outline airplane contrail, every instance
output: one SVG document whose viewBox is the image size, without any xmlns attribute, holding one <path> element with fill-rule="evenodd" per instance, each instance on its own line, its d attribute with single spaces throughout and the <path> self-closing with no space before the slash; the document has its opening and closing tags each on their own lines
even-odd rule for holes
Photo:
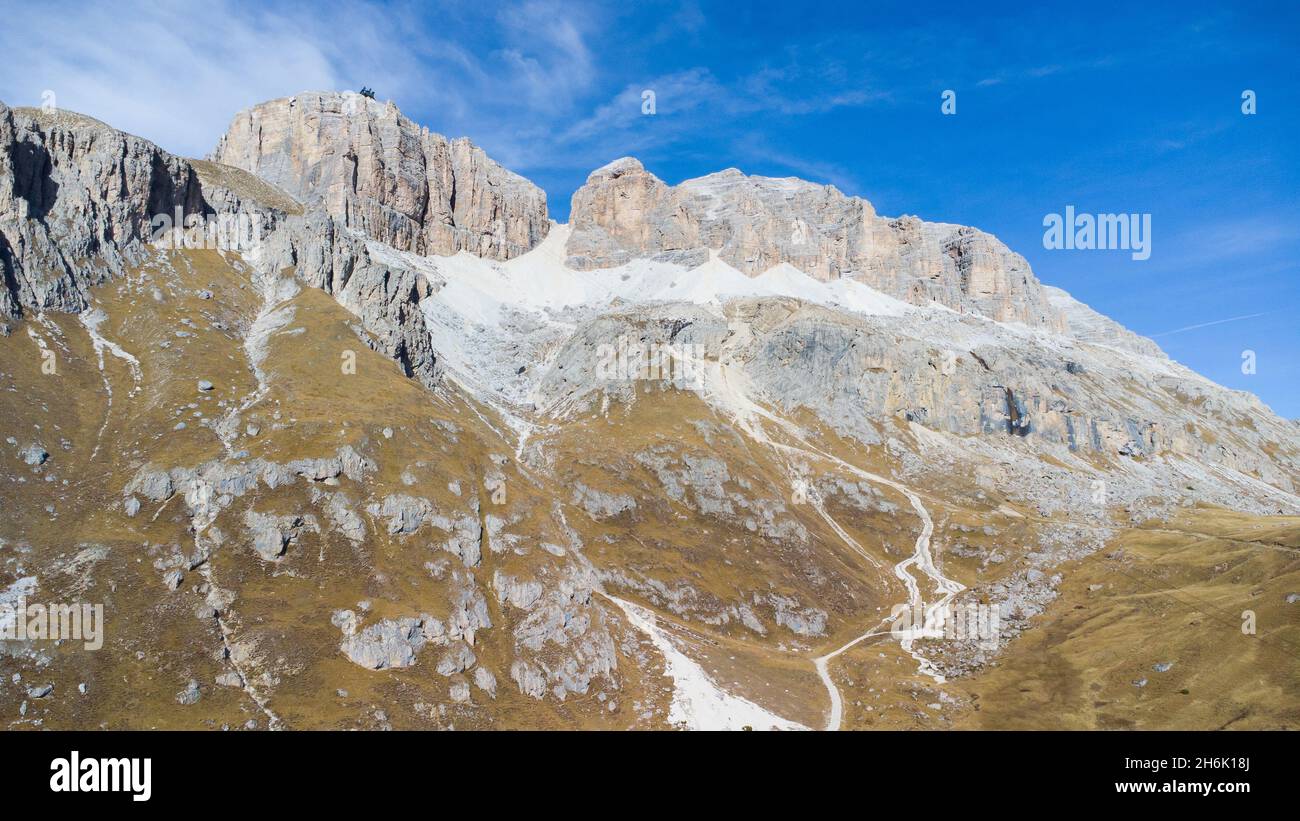
<svg viewBox="0 0 1300 821">
<path fill-rule="evenodd" d="M 1156 334 L 1150 336 L 1152 339 L 1210 326 L 1253 318 L 1275 313 L 1277 311 L 1267 311 L 1217 320 L 1187 326 L 1169 331 Z"/>
</svg>

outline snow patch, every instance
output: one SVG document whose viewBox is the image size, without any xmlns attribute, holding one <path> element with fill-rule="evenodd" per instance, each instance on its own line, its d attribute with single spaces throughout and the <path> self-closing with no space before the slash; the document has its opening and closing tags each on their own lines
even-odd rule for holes
<svg viewBox="0 0 1300 821">
<path fill-rule="evenodd" d="M 670 723 L 694 730 L 740 730 L 747 727 L 757 730 L 807 730 L 806 726 L 782 718 L 744 698 L 727 693 L 711 680 L 702 667 L 679 649 L 658 625 L 656 615 L 651 611 L 605 593 L 607 598 L 619 606 L 632 625 L 648 636 L 663 655 L 667 675 L 674 681 L 674 692 L 669 717 Z"/>
</svg>

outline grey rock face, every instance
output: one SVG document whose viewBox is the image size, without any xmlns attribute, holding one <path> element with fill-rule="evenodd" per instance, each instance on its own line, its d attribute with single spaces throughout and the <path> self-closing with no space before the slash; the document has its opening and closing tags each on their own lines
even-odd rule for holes
<svg viewBox="0 0 1300 821">
<path fill-rule="evenodd" d="M 1160 356 L 1137 359 L 1127 351 L 1057 337 L 1049 342 L 964 316 L 930 316 L 924 324 L 893 317 L 857 318 L 818 308 L 771 302 L 735 305 L 758 339 L 741 354 L 755 386 L 787 410 L 805 406 L 844 431 L 870 442 L 872 421 L 898 417 L 953 434 L 1019 438 L 1030 447 L 1046 451 L 1093 452 L 1119 462 L 1173 454 L 1219 464 L 1251 474 L 1288 492 L 1293 491 L 1300 455 L 1296 438 L 1252 396 L 1223 389 Z"/>
<path fill-rule="evenodd" d="M 354 611 L 350 610 L 337 610 L 331 616 L 331 624 L 337 627 L 343 632 L 345 636 L 350 636 L 355 634 L 358 628 L 357 617 Z"/>
<path fill-rule="evenodd" d="M 509 520 L 493 514 L 489 514 L 484 517 L 484 529 L 488 546 L 494 553 L 502 553 L 512 549 L 519 543 L 520 537 L 516 534 L 506 532 L 506 527 L 514 522 L 518 517 L 513 517 Z"/>
<path fill-rule="evenodd" d="M 824 634 L 828 613 L 817 608 L 800 606 L 799 602 L 788 597 L 774 594 L 767 596 L 767 602 L 774 608 L 776 622 L 801 636 L 819 636 Z"/>
<path fill-rule="evenodd" d="M 517 660 L 512 663 L 511 670 L 511 677 L 516 683 L 521 693 L 536 699 L 542 699 L 547 693 L 547 683 L 546 674 L 537 667 L 524 660 Z"/>
<path fill-rule="evenodd" d="M 434 292 L 432 283 L 424 274 L 409 267 L 373 257 L 366 238 L 319 209 L 290 218 L 263 243 L 257 266 L 262 275 L 273 275 L 287 268 L 293 269 L 298 280 L 325 291 L 359 318 L 367 333 L 361 340 L 397 362 L 407 376 L 415 376 L 430 388 L 437 384 L 439 374 L 423 314 L 419 310 L 419 301 Z"/>
<path fill-rule="evenodd" d="M 454 641 L 460 639 L 472 645 L 477 632 L 492 627 L 492 621 L 488 610 L 487 601 L 482 592 L 476 587 L 472 575 L 457 576 L 455 585 L 451 594 L 451 608 L 447 617 L 446 632 L 447 638 Z"/>
<path fill-rule="evenodd" d="M 480 563 L 482 551 L 481 547 L 482 529 L 479 519 L 467 513 L 454 519 L 442 516 L 434 516 L 431 522 L 434 526 L 451 534 L 449 539 L 441 545 L 443 549 L 459 557 L 465 567 L 475 567 Z"/>
<path fill-rule="evenodd" d="M 731 479 L 725 462 L 704 454 L 690 453 L 683 454 L 680 467 L 677 463 L 671 447 L 662 446 L 636 455 L 637 461 L 654 471 L 670 498 L 690 504 L 695 509 L 708 514 L 730 514 L 735 511 L 725 491 L 723 484 Z"/>
<path fill-rule="evenodd" d="M 617 515 L 636 507 L 635 499 L 625 494 L 609 493 L 592 488 L 582 483 L 575 483 L 573 493 L 573 503 L 579 505 L 594 519 L 599 520 Z"/>
<path fill-rule="evenodd" d="M 215 683 L 220 686 L 236 688 L 243 686 L 243 682 L 239 675 L 231 670 L 218 675 L 215 679 Z"/>
<path fill-rule="evenodd" d="M 351 445 L 344 445 L 338 449 L 338 457 L 343 475 L 355 481 L 364 481 L 369 473 L 377 469 L 375 462 L 358 453 Z"/>
<path fill-rule="evenodd" d="M 335 478 L 342 473 L 342 466 L 340 460 L 333 458 L 324 458 L 320 459 L 300 459 L 289 463 L 287 467 L 295 473 L 313 481 L 322 481 Z"/>
<path fill-rule="evenodd" d="M 922 221 L 914 217 L 884 218 L 864 199 L 845 196 L 833 187 L 791 178 L 781 179 L 747 176 L 733 168 L 669 187 L 632 158 L 623 158 L 593 172 L 573 197 L 571 212 L 572 233 L 567 243 L 568 265 L 581 269 L 613 267 L 637 257 L 657 257 L 697 265 L 705 248 L 717 250 L 722 260 L 753 277 L 784 262 L 819 280 L 854 278 L 894 297 L 922 306 L 933 302 L 1002 321 L 1014 321 L 1061 330 L 1065 324 L 1023 258 L 990 235 L 973 228 Z"/>
<path fill-rule="evenodd" d="M 474 665 L 477 660 L 475 655 L 468 645 L 462 641 L 457 641 L 452 644 L 437 662 L 436 670 L 440 675 L 449 676 L 465 671 Z"/>
<path fill-rule="evenodd" d="M 1139 335 L 1077 300 L 1062 289 L 1050 286 L 1043 286 L 1050 303 L 1065 317 L 1071 336 L 1083 342 L 1111 347 L 1163 358 L 1165 354 L 1154 341 Z"/>
<path fill-rule="evenodd" d="M 399 249 L 423 255 L 452 254 L 463 249 L 480 256 L 506 260 L 533 248 L 549 229 L 544 191 L 497 164 L 466 139 L 449 140 L 405 118 L 391 102 L 386 104 L 349 92 L 337 93 L 305 93 L 260 104 L 238 114 L 212 154 L 216 162 L 244 169 L 293 195 L 309 207 L 320 207 L 343 225 Z"/>
<path fill-rule="evenodd" d="M 508 603 L 523 610 L 528 610 L 539 600 L 543 592 L 543 587 L 541 583 L 535 580 L 522 580 L 511 576 L 498 569 L 493 574 L 493 586 L 496 590 L 498 601 L 504 604 Z"/>
<path fill-rule="evenodd" d="M 471 699 L 471 692 L 469 682 L 465 680 L 461 677 L 451 683 L 449 690 L 449 696 L 454 703 L 468 703 Z"/>
<path fill-rule="evenodd" d="M 368 509 L 372 515 L 387 518 L 387 530 L 389 534 L 398 535 L 414 533 L 435 514 L 433 505 L 426 499 L 400 494 L 393 494 L 385 497 L 381 503 L 371 505 Z"/>
<path fill-rule="evenodd" d="M 172 480 L 168 473 L 150 465 L 146 465 L 140 470 L 126 487 L 125 492 L 129 494 L 137 493 L 155 502 L 165 501 L 175 492 Z"/>
<path fill-rule="evenodd" d="M 473 672 L 473 681 L 475 685 L 495 699 L 496 693 L 497 683 L 495 675 L 485 667 L 479 666 Z"/>
<path fill-rule="evenodd" d="M 293 541 L 305 530 L 319 531 L 313 517 L 296 515 L 279 515 L 265 514 L 250 510 L 245 512 L 244 521 L 251 537 L 254 550 L 263 560 L 274 561 L 282 557 L 289 544 Z"/>
<path fill-rule="evenodd" d="M 424 619 L 407 617 L 382 621 L 365 628 L 358 633 L 345 637 L 340 647 L 350 660 L 363 667 L 374 670 L 409 667 L 415 663 L 417 653 L 428 640 L 423 629 Z"/>
<path fill-rule="evenodd" d="M 176 695 L 176 699 L 178 703 L 188 706 L 197 703 L 201 698 L 201 691 L 199 683 L 195 680 L 191 679 L 185 688 Z"/>
<path fill-rule="evenodd" d="M 353 544 L 358 544 L 364 541 L 367 531 L 365 521 L 352 507 L 346 496 L 337 493 L 329 496 L 328 500 L 325 505 L 325 512 L 335 530 L 339 532 Z"/>
<path fill-rule="evenodd" d="M 331 457 L 298 459 L 287 463 L 284 467 L 295 474 L 317 482 L 333 479 L 343 475 L 355 481 L 363 481 L 368 473 L 376 469 L 374 462 L 358 454 L 352 446 L 346 445 L 339 448 L 336 456 Z"/>
<path fill-rule="evenodd" d="M 586 694 L 594 678 L 611 675 L 617 666 L 617 656 L 612 638 L 599 608 L 592 606 L 590 586 L 586 578 L 571 571 L 534 604 L 526 616 L 515 626 L 514 635 L 518 657 L 511 667 L 511 675 L 522 692 L 535 698 L 543 698 L 548 691 L 561 701 L 569 694 Z"/>
<path fill-rule="evenodd" d="M 15 316 L 26 310 L 80 311 L 87 306 L 86 289 L 110 276 L 117 276 L 146 255 L 152 231 L 151 220 L 161 214 L 206 215 L 256 213 L 268 231 L 296 204 L 287 198 L 270 195 L 269 188 L 244 172 L 205 164 L 202 170 L 189 161 L 171 155 L 146 140 L 117 131 L 92 118 L 70 112 L 8 107 L 0 102 L 0 275 L 0 315 Z"/>
<path fill-rule="evenodd" d="M 941 310 L 923 310 L 900 316 L 860 315 L 783 297 L 731 300 L 717 314 L 682 304 L 631 306 L 583 320 L 555 354 L 553 367 L 537 379 L 534 395 L 542 406 L 560 402 L 595 406 L 621 388 L 599 378 L 599 345 L 624 337 L 663 344 L 680 328 L 677 338 L 698 346 L 706 363 L 725 362 L 754 397 L 787 413 L 807 410 L 841 433 L 869 445 L 883 445 L 892 419 L 1018 451 L 1028 450 L 1064 458 L 1074 454 L 1099 456 L 1128 476 L 1107 475 L 1113 505 L 1124 481 L 1136 482 L 1125 494 L 1160 485 L 1168 498 L 1181 497 L 1188 483 L 1173 474 L 1202 464 L 1239 471 L 1290 494 L 1300 483 L 1300 443 L 1293 424 L 1276 416 L 1253 396 L 1214 385 L 1096 314 L 1078 338 Z M 726 483 L 720 471 L 705 461 L 682 463 L 672 450 L 635 453 L 636 460 L 656 474 L 669 497 L 715 513 L 740 502 L 717 491 Z M 622 506 L 605 493 L 591 496 L 575 485 L 574 500 L 598 518 L 617 514 Z M 1241 496 L 1214 479 L 1195 482 L 1197 497 L 1216 504 L 1240 505 Z M 754 509 L 754 526 L 775 537 L 776 519 Z M 1072 505 L 1098 506 L 1087 498 L 1090 481 L 1079 482 Z M 1281 495 L 1265 512 L 1286 512 L 1295 503 Z M 1091 310 L 1075 303 L 1070 316 L 1084 315 Z"/>
<path fill-rule="evenodd" d="M 143 261 L 151 253 L 152 221 L 158 215 L 250 215 L 260 227 L 254 264 L 266 276 L 292 268 L 300 280 L 329 293 L 360 318 L 364 341 L 398 362 L 408 376 L 415 376 L 431 387 L 437 382 L 436 362 L 417 302 L 431 291 L 427 278 L 408 268 L 380 264 L 369 257 L 365 236 L 320 208 L 307 212 L 289 195 L 244 170 L 210 162 L 177 158 L 148 142 L 79 114 L 10 108 L 0 102 L 0 316 L 17 316 L 24 310 L 80 311 L 87 307 L 86 289 Z M 522 202 L 541 193 L 517 190 L 521 180 L 499 168 L 467 144 L 457 154 L 468 178 L 483 178 L 456 196 L 472 227 L 459 234 L 461 247 L 508 256 L 532 246 L 514 247 L 507 238 L 510 219 L 503 216 L 506 200 Z M 540 205 L 540 241 L 546 227 L 544 198 Z M 519 206 L 531 215 L 536 204 Z M 536 214 L 523 222 L 535 228 Z"/>
</svg>

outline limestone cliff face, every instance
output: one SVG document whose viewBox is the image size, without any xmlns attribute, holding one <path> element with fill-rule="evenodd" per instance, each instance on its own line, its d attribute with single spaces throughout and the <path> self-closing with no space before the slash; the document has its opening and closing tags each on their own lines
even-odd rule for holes
<svg viewBox="0 0 1300 821">
<path fill-rule="evenodd" d="M 1132 332 L 1114 320 L 1101 314 L 1076 299 L 1064 290 L 1051 286 L 1043 286 L 1051 303 L 1063 314 L 1068 324 L 1071 336 L 1083 342 L 1165 358 L 1165 354 L 1156 342 Z"/>
<path fill-rule="evenodd" d="M 0 315 L 15 316 L 26 310 L 80 311 L 87 306 L 86 289 L 140 261 L 150 248 L 154 216 L 181 213 L 184 217 L 247 213 L 258 214 L 262 230 L 269 231 L 298 205 L 242 172 L 175 157 L 146 140 L 116 130 L 92 118 L 70 112 L 9 108 L 0 102 L 0 273 Z"/>
<path fill-rule="evenodd" d="M 419 308 L 420 300 L 429 295 L 433 286 L 427 277 L 409 268 L 385 264 L 371 257 L 365 239 L 343 228 L 334 218 L 318 209 L 304 215 L 291 217 L 260 247 L 256 266 L 264 275 L 291 270 L 300 281 L 327 292 L 359 319 L 367 334 L 360 335 L 367 344 L 396 361 L 406 376 L 417 378 L 429 388 L 437 385 L 439 372 L 428 329 Z"/>
<path fill-rule="evenodd" d="M 399 249 L 423 255 L 449 255 L 461 250 L 503 261 L 528 251 L 544 238 L 549 227 L 544 191 L 501 166 L 467 139 L 449 140 L 405 118 L 392 103 L 381 103 L 354 93 L 306 93 L 260 104 L 237 114 L 212 155 L 214 161 L 246 170 L 293 195 L 310 208 L 320 206 L 343 225 Z"/>
<path fill-rule="evenodd" d="M 637 160 L 626 157 L 593 172 L 572 199 L 572 233 L 567 249 L 569 265 L 585 270 L 619 265 L 632 258 L 657 256 L 686 262 L 703 261 L 705 249 L 717 249 L 724 261 L 753 276 L 785 262 L 822 281 L 849 276 L 913 304 L 937 303 L 1002 321 L 1016 321 L 1057 330 L 1066 328 L 1062 314 L 1054 308 L 1025 260 L 992 236 L 971 227 L 925 222 L 914 217 L 891 219 L 878 216 L 869 201 L 844 195 L 836 189 L 792 178 L 778 179 L 744 175 L 735 168 L 670 186 L 645 170 Z"/>
<path fill-rule="evenodd" d="M 431 386 L 437 381 L 436 360 L 418 304 L 431 285 L 415 271 L 376 263 L 368 253 L 365 239 L 319 208 L 305 211 L 291 196 L 243 170 L 211 162 L 178 158 L 145 140 L 118 131 L 94 119 L 70 112 L 12 109 L 0 106 L 0 312 L 5 317 L 46 310 L 76 312 L 89 307 L 88 288 L 125 272 L 158 251 L 154 243 L 154 217 L 248 215 L 257 217 L 257 233 L 238 248 L 264 276 L 291 271 L 306 284 L 326 291 L 359 317 L 365 341 L 399 362 L 404 372 Z"/>
<path fill-rule="evenodd" d="M 92 118 L 69 112 L 9 108 L 0 102 L 0 274 L 0 315 L 15 316 L 26 310 L 79 311 L 86 306 L 86 289 L 141 259 L 151 238 L 151 219 L 158 214 L 210 215 L 254 210 L 263 216 L 263 226 L 271 230 L 288 205 L 257 203 L 258 185 L 240 186 L 242 174 L 211 175 L 205 187 L 201 171 L 186 160 L 171 155 L 146 140 L 116 130 Z"/>
<path fill-rule="evenodd" d="M 1147 354 L 1114 341 L 1090 342 L 1059 337 L 1044 345 L 1042 335 L 940 310 L 904 316 L 860 316 L 786 297 L 734 300 L 718 311 L 684 303 L 648 304 L 597 315 L 580 325 L 561 347 L 533 393 L 542 407 L 601 407 L 601 400 L 584 397 L 625 387 L 600 377 L 601 344 L 628 338 L 649 349 L 699 350 L 699 360 L 733 370 L 727 385 L 744 385 L 766 404 L 794 417 L 805 411 L 834 429 L 869 446 L 888 445 L 901 424 L 954 436 L 945 447 L 967 448 L 983 466 L 1044 455 L 1068 465 L 1075 478 L 1053 490 L 1085 498 L 1091 479 L 1079 480 L 1095 467 L 1129 474 L 1135 489 L 1173 499 L 1186 495 L 1218 505 L 1234 506 L 1239 489 L 1204 478 L 1182 483 L 1172 465 L 1182 460 L 1213 470 L 1237 471 L 1285 493 L 1284 506 L 1259 508 L 1272 514 L 1300 502 L 1290 496 L 1300 485 L 1300 442 L 1290 421 L 1278 418 L 1254 396 L 1217 386 L 1155 351 Z M 725 391 L 706 384 L 700 391 L 706 397 L 725 396 Z"/>
</svg>

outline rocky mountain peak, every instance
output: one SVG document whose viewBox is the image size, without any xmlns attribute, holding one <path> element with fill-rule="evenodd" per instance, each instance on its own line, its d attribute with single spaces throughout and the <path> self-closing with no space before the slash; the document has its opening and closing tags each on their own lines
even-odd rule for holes
<svg viewBox="0 0 1300 821">
<path fill-rule="evenodd" d="M 236 115 L 211 156 L 214 161 L 247 170 L 313 207 L 318 206 L 345 225 L 398 249 L 421 254 L 453 254 L 461 250 L 499 260 L 513 258 L 537 245 L 549 229 L 544 191 L 495 162 L 466 138 L 451 140 L 405 117 L 392 102 L 383 103 L 352 92 L 307 92 L 258 104 Z"/>
<path fill-rule="evenodd" d="M 1170 628 L 1170 611 L 1132 604 L 1189 590 L 1260 610 L 1261 625 L 1293 620 L 1300 444 L 1295 424 L 1165 358 L 1156 346 L 1032 275 L 1025 260 L 977 228 L 879 216 L 869 202 L 815 182 L 723 171 L 670 186 L 629 156 L 596 170 L 574 197 L 572 225 L 548 227 L 543 194 L 464 139 L 448 140 L 406 119 L 395 106 L 348 93 L 308 94 L 267 102 L 238 115 L 210 161 L 185 159 L 80 114 L 0 107 L 0 316 L 0 360 L 0 545 L 6 557 L 0 600 L 38 591 L 44 601 L 106 601 L 113 615 L 102 654 L 17 649 L 4 658 L 20 687 L 0 687 L 0 706 L 12 726 L 63 730 L 93 720 L 155 727 L 582 727 L 639 728 L 957 727 L 1025 709 L 1019 684 L 1039 678 L 1043 655 L 1081 654 L 1062 682 L 1084 718 L 1121 726 L 1189 712 L 1177 689 L 1134 684 L 1134 647 L 1159 674 L 1204 664 L 1210 635 L 1215 670 L 1231 667 L 1258 692 L 1282 692 L 1294 679 L 1289 647 Z M 259 217 L 257 243 L 165 247 L 150 236 L 157 216 Z M 882 616 L 901 603 L 909 610 L 986 607 L 980 643 L 883 629 Z M 1243 726 L 1278 726 L 1295 712 L 1262 698 Z M 1079 621 L 1018 644 L 1045 617 Z M 1243 721 L 1237 697 L 1204 721 Z"/>
<path fill-rule="evenodd" d="M 751 176 L 732 168 L 670 186 L 648 171 L 637 160 L 625 157 L 596 170 L 573 196 L 571 214 L 572 233 L 567 244 L 568 264 L 586 270 L 616 266 L 638 257 L 660 257 L 700 265 L 713 249 L 722 260 L 752 277 L 785 263 L 823 282 L 847 277 L 862 282 L 884 293 L 917 305 L 940 304 L 958 311 L 1055 330 L 1066 329 L 1065 315 L 1054 307 L 1025 260 L 989 234 L 969 227 L 927 222 L 911 217 L 892 219 L 879 216 L 868 200 L 847 196 L 833 186 L 798 179 Z"/>
<path fill-rule="evenodd" d="M 588 183 L 603 180 L 610 180 L 629 175 L 650 175 L 639 160 L 629 155 L 615 160 L 591 172 L 587 179 Z"/>
<path fill-rule="evenodd" d="M 682 182 L 679 187 L 701 194 L 720 194 L 745 190 L 757 192 L 775 192 L 778 196 L 802 194 L 828 196 L 840 199 L 850 199 L 866 207 L 874 215 L 874 208 L 864 199 L 844 196 L 834 185 L 816 183 L 796 177 L 775 178 L 756 175 L 748 175 L 736 168 L 731 167 L 726 169 Z"/>
</svg>

